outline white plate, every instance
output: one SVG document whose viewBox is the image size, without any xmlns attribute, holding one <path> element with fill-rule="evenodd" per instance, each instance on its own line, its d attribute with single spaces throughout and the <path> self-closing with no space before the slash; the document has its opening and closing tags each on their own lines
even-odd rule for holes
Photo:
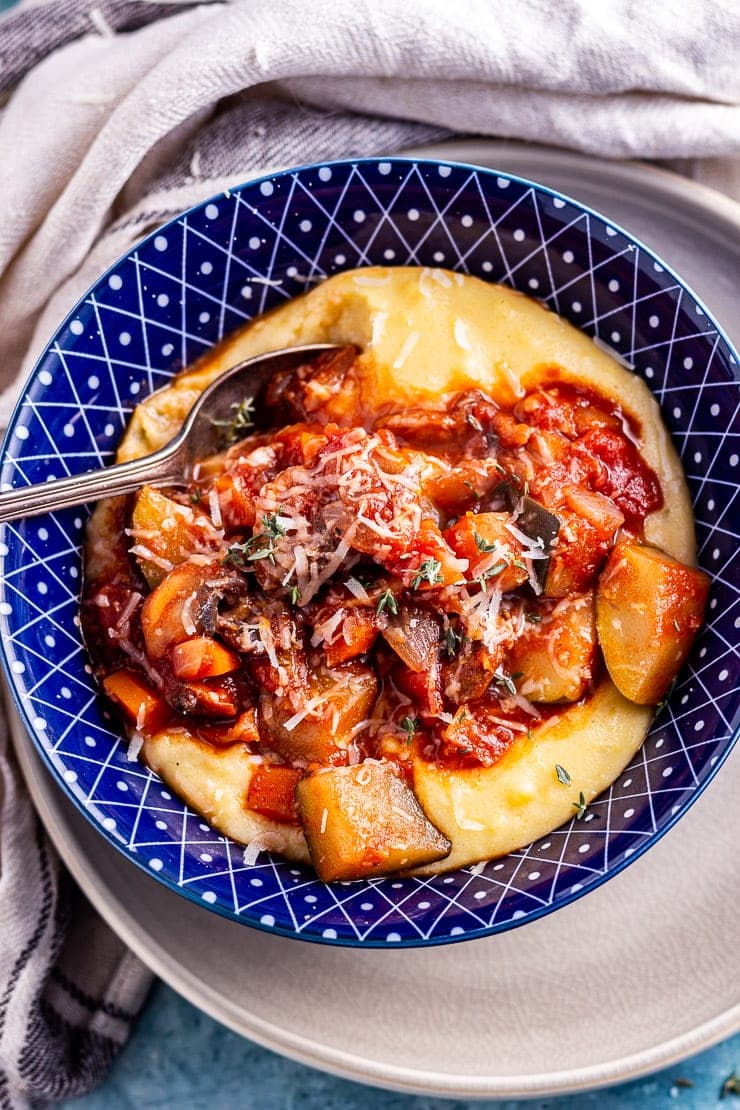
<svg viewBox="0 0 740 1110">
<path fill-rule="evenodd" d="M 108 845 L 63 796 L 39 760 L 16 719 L 13 728 L 20 761 L 41 816 L 68 867 L 101 914 L 151 968 L 197 1006 L 250 1039 L 303 1062 L 353 1079 L 411 1092 L 462 1097 L 520 1097 L 562 1093 L 623 1080 L 661 1068 L 740 1029 L 740 956 L 733 894 L 740 878 L 738 788 L 740 761 L 736 753 L 682 821 L 642 859 L 584 899 L 528 926 L 486 939 L 438 948 L 398 951 L 362 951 L 304 944 L 259 932 L 203 911 L 151 880 Z M 740 271 L 737 209 L 712 192 L 636 165 L 614 165 L 561 152 L 500 143 L 449 143 L 424 150 L 427 155 L 491 165 L 550 184 L 603 211 L 632 230 L 682 272 L 731 332 Z"/>
</svg>

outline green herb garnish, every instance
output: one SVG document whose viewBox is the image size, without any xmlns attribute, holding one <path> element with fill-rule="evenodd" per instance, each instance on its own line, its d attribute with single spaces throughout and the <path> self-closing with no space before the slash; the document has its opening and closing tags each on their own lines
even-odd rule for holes
<svg viewBox="0 0 740 1110">
<path fill-rule="evenodd" d="M 237 566 L 245 567 L 251 550 L 252 540 L 241 543 L 237 543 L 230 545 L 223 559 L 223 563 L 231 563 Z"/>
<path fill-rule="evenodd" d="M 400 727 L 402 731 L 406 733 L 406 742 L 409 746 L 420 724 L 420 719 L 417 717 L 413 717 L 406 715 L 400 722 Z"/>
<path fill-rule="evenodd" d="M 264 514 L 262 520 L 262 530 L 243 543 L 237 543 L 230 546 L 223 562 L 230 562 L 243 567 L 247 564 L 266 559 L 275 564 L 274 548 L 276 539 L 287 534 L 286 528 L 280 523 L 279 511 L 270 515 Z"/>
<path fill-rule="evenodd" d="M 497 684 L 504 687 L 511 695 L 515 696 L 517 693 L 516 687 L 513 680 L 513 676 L 501 674 L 495 674 L 494 678 Z"/>
<path fill-rule="evenodd" d="M 295 585 L 291 586 L 289 592 L 291 605 L 296 606 L 300 601 L 302 596 L 299 587 Z"/>
<path fill-rule="evenodd" d="M 456 632 L 452 626 L 448 626 L 445 636 L 445 649 L 448 656 L 454 658 L 462 642 L 462 634 Z"/>
<path fill-rule="evenodd" d="M 583 818 L 588 808 L 583 792 L 581 790 L 578 801 L 571 803 L 576 810 L 576 820 L 579 820 Z"/>
<path fill-rule="evenodd" d="M 254 425 L 254 398 L 247 398 L 240 402 L 235 402 L 230 407 L 234 414 L 231 420 L 221 421 L 213 421 L 214 426 L 225 428 L 224 437 L 225 447 L 232 444 Z"/>
<path fill-rule="evenodd" d="M 392 615 L 397 615 L 398 611 L 398 607 L 396 598 L 390 587 L 381 594 L 377 604 L 376 615 L 380 616 L 386 608 Z"/>
<path fill-rule="evenodd" d="M 441 583 L 443 579 L 441 572 L 442 563 L 433 558 L 428 558 L 422 562 L 411 584 L 413 589 L 417 589 L 425 582 L 432 586 Z"/>
<path fill-rule="evenodd" d="M 570 784 L 571 778 L 566 769 L 559 764 L 555 764 L 556 775 L 559 782 L 564 785 Z"/>
<path fill-rule="evenodd" d="M 473 534 L 477 549 L 481 552 L 488 553 L 493 552 L 498 546 L 497 540 L 490 543 L 483 538 L 474 527 Z"/>
</svg>

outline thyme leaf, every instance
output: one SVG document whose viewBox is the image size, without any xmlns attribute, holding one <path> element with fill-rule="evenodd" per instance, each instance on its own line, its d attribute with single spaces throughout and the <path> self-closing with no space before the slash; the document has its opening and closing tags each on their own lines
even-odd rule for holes
<svg viewBox="0 0 740 1110">
<path fill-rule="evenodd" d="M 564 785 L 570 784 L 571 778 L 566 769 L 559 764 L 555 764 L 556 775 L 559 782 Z"/>
<path fill-rule="evenodd" d="M 413 717 L 406 715 L 400 722 L 400 727 L 402 731 L 406 733 L 406 742 L 409 746 L 420 724 L 420 717 Z"/>
<path fill-rule="evenodd" d="M 226 447 L 232 444 L 254 425 L 254 409 L 255 403 L 254 398 L 246 398 L 242 401 L 233 403 L 230 407 L 234 414 L 231 419 L 222 421 L 213 420 L 214 426 L 225 428 L 224 437 L 224 443 Z"/>
<path fill-rule="evenodd" d="M 427 558 L 421 564 L 411 584 L 413 589 L 417 589 L 425 582 L 432 586 L 441 583 L 443 579 L 441 572 L 442 563 L 433 558 Z"/>
<path fill-rule="evenodd" d="M 517 693 L 516 687 L 512 676 L 501 674 L 494 674 L 495 682 L 506 689 L 511 695 L 515 696 Z"/>
<path fill-rule="evenodd" d="M 498 545 L 496 541 L 490 542 L 486 541 L 478 532 L 474 527 L 473 534 L 476 546 L 478 550 L 485 553 L 489 553 L 494 551 Z"/>
<path fill-rule="evenodd" d="M 384 610 L 388 610 L 392 615 L 397 615 L 398 611 L 397 601 L 391 589 L 387 588 L 380 596 L 377 604 L 376 615 L 380 616 Z"/>
<path fill-rule="evenodd" d="M 584 794 L 581 790 L 578 801 L 571 803 L 576 810 L 576 820 L 581 820 L 584 816 L 588 808 Z"/>
</svg>

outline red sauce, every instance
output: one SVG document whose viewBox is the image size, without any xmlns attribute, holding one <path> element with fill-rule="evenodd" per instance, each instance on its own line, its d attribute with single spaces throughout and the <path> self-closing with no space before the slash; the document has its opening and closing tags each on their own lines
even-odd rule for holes
<svg viewBox="0 0 740 1110">
<path fill-rule="evenodd" d="M 150 610 L 163 585 L 150 592 L 132 560 L 107 582 L 88 585 L 82 617 L 96 663 L 103 675 L 123 666 L 143 677 L 169 706 L 172 724 L 186 725 L 214 749 L 238 743 L 293 768 L 344 764 L 369 756 L 394 760 L 409 774 L 414 754 L 455 769 L 491 765 L 542 719 L 560 713 L 563 706 L 531 703 L 524 691 L 529 679 L 513 673 L 508 659 L 524 621 L 553 617 L 539 595 L 561 600 L 592 593 L 601 567 L 621 528 L 640 538 L 645 517 L 663 505 L 661 486 L 634 443 L 641 429 L 616 403 L 592 390 L 553 380 L 505 410 L 476 390 L 459 395 L 443 409 L 398 409 L 368 423 L 351 388 L 341 405 L 341 387 L 353 359 L 318 365 L 315 380 L 337 388 L 325 412 L 307 371 L 281 380 L 266 408 L 276 421 L 206 465 L 196 486 L 169 494 L 178 503 L 208 515 L 215 495 L 221 510 L 208 524 L 224 531 L 223 550 L 209 551 L 203 581 L 168 600 L 157 620 L 174 641 L 148 658 L 141 602 L 134 602 L 134 581 Z M 178 641 L 213 636 L 238 657 L 238 669 L 189 681 L 174 680 L 171 654 Z M 557 519 L 561 527 L 538 580 L 529 540 L 513 503 L 526 495 Z M 594 642 L 592 658 L 584 663 L 583 697 L 598 676 L 599 654 Z M 316 590 L 303 562 L 315 577 L 334 564 L 334 575 Z M 273 784 L 270 804 L 277 811 L 286 804 Z M 339 746 L 325 740 L 327 731 L 346 737 Z M 350 408 L 339 423 L 337 415 L 345 401 Z M 507 585 L 495 586 L 505 567 Z M 346 557 L 335 558 L 342 541 Z M 475 565 L 475 580 L 463 569 Z"/>
</svg>

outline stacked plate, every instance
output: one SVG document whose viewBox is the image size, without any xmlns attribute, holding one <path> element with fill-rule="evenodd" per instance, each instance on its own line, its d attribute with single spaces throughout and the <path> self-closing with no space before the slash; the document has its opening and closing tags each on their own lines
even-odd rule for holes
<svg viewBox="0 0 740 1110">
<path fill-rule="evenodd" d="M 65 861 L 98 909 L 138 954 L 174 987 L 219 1020 L 256 1041 L 305 1062 L 359 1080 L 428 1094 L 495 1097 L 558 1093 L 619 1080 L 659 1068 L 740 1028 L 737 958 L 732 891 L 740 878 L 735 849 L 740 829 L 737 811 L 738 758 L 732 758 L 683 820 L 643 858 L 584 899 L 522 929 L 457 945 L 393 952 L 310 946 L 252 930 L 188 903 L 134 867 L 99 836 L 56 787 L 16 721 L 15 733 L 21 762 L 38 807 Z M 452 143 L 411 154 L 490 166 L 539 181 L 592 206 L 628 228 L 684 276 L 737 343 L 735 303 L 740 276 L 739 215 L 733 203 L 676 177 L 635 165 L 613 165 L 568 154 L 511 144 Z"/>
</svg>

